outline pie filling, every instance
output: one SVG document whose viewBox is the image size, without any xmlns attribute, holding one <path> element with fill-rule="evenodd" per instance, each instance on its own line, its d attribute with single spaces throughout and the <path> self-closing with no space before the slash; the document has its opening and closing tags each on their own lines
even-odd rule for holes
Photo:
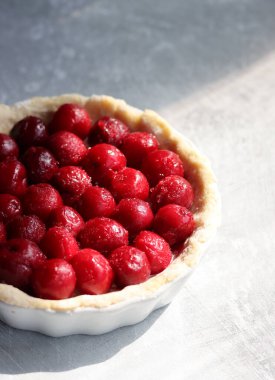
<svg viewBox="0 0 275 380">
<path fill-rule="evenodd" d="M 165 141 L 161 135 L 146 126 L 146 120 L 135 130 L 117 111 L 115 116 L 107 116 L 95 110 L 84 107 L 76 103 L 65 102 L 56 108 L 55 112 L 42 112 L 41 117 L 31 113 L 16 121 L 10 128 L 9 134 L 0 133 L 0 282 L 17 288 L 33 297 L 50 300 L 61 300 L 81 295 L 100 295 L 122 289 L 127 286 L 140 284 L 161 273 L 182 253 L 190 238 L 201 226 L 199 215 L 205 205 L 201 190 L 203 184 L 192 180 L 192 171 L 197 169 L 190 164 L 190 157 L 179 154 L 172 141 Z"/>
</svg>

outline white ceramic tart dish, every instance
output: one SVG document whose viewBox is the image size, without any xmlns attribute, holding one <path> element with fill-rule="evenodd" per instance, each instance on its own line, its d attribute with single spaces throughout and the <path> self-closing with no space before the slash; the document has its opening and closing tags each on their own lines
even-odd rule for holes
<svg viewBox="0 0 275 380">
<path fill-rule="evenodd" d="M 189 140 L 177 132 L 155 112 L 148 110 L 142 111 L 126 104 L 123 100 L 116 99 L 106 96 L 98 96 L 86 97 L 75 94 L 70 94 L 49 98 L 41 97 L 35 98 L 10 106 L 0 105 L 0 132 L 8 133 L 14 124 L 21 119 L 29 115 L 35 115 L 47 122 L 60 105 L 66 103 L 73 103 L 81 105 L 88 111 L 92 120 L 96 120 L 103 116 L 110 116 L 118 118 L 127 124 L 132 131 L 150 131 L 156 135 L 160 143 L 161 148 L 169 149 L 179 154 L 182 160 L 187 177 L 193 187 L 195 194 L 195 199 L 192 209 L 196 225 L 195 232 L 186 240 L 183 250 L 175 260 L 162 272 L 143 283 L 126 287 L 122 290 L 100 295 L 84 295 L 62 300 L 48 300 L 32 297 L 12 286 L 0 283 L 0 319 L 11 326 L 22 329 L 35 331 L 56 337 L 74 334 L 98 334 L 105 333 L 119 327 L 137 323 L 143 320 L 154 310 L 168 304 L 180 289 L 182 285 L 197 264 L 207 244 L 214 235 L 220 219 L 220 201 L 215 178 L 207 158 L 200 153 Z"/>
</svg>

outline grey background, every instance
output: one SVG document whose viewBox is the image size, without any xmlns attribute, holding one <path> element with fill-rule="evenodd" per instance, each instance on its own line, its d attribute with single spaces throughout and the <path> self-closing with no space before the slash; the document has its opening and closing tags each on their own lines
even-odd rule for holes
<svg viewBox="0 0 275 380">
<path fill-rule="evenodd" d="M 70 92 L 78 92 L 86 95 L 95 94 L 108 94 L 124 98 L 131 104 L 141 107 L 162 107 L 199 89 L 203 86 L 223 76 L 245 67 L 275 47 L 275 1 L 269 0 L 95 0 L 0 0 L 0 101 L 10 103 L 37 95 L 53 95 Z"/>
<path fill-rule="evenodd" d="M 149 379 L 273 380 L 275 374 L 274 323 L 274 263 L 272 251 L 274 247 L 270 240 L 274 226 L 274 198 L 271 180 L 274 169 L 274 131 L 271 101 L 275 88 L 275 75 L 270 64 L 267 76 L 263 76 L 264 88 L 261 92 L 261 73 L 254 82 L 249 75 L 245 82 L 235 84 L 233 90 L 212 97 L 210 103 L 203 101 L 196 107 L 196 93 L 210 85 L 230 76 L 236 76 L 274 51 L 275 45 L 275 2 L 271 0 L 168 0 L 164 1 L 104 0 L 99 1 L 69 0 L 44 1 L 0 0 L 0 101 L 8 104 L 37 95 L 54 95 L 69 92 L 108 94 L 124 98 L 132 105 L 157 109 L 166 116 L 210 157 L 218 177 L 223 198 L 223 226 L 205 258 L 180 294 L 170 306 L 155 312 L 139 325 L 123 328 L 100 337 L 77 336 L 55 339 L 32 333 L 19 331 L 0 323 L 0 378 L 49 379 L 53 376 L 64 379 L 113 378 Z M 191 96 L 191 111 L 181 111 L 181 102 Z M 265 219 L 258 219 L 254 211 L 255 204 L 261 205 Z M 264 256 L 268 265 L 267 271 L 264 259 L 257 265 L 259 255 Z M 251 188 L 251 172 L 261 186 L 255 180 Z M 260 94 L 253 104 L 250 96 Z M 269 122 L 264 122 L 264 114 L 268 114 Z M 170 106 L 178 101 L 180 106 Z M 258 113 L 263 109 L 263 117 Z"/>
</svg>

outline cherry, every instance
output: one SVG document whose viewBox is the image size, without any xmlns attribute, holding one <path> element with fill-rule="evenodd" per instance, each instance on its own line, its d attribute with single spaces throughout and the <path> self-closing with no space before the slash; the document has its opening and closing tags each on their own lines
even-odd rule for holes
<svg viewBox="0 0 275 380">
<path fill-rule="evenodd" d="M 126 166 L 126 159 L 122 152 L 113 145 L 101 143 L 103 144 L 98 144 L 89 149 L 85 157 L 82 162 L 82 165 L 87 172 L 92 178 L 93 183 L 99 185 L 104 186 L 108 185 L 112 173 L 120 170 Z"/>
<path fill-rule="evenodd" d="M 84 227 L 84 222 L 82 218 L 79 214 L 74 208 L 67 206 L 61 206 L 52 211 L 49 218 L 48 223 L 49 227 L 62 227 L 69 231 L 74 236 L 78 234 L 80 230 Z"/>
<path fill-rule="evenodd" d="M 82 248 L 91 248 L 96 250 L 105 255 L 108 255 L 111 251 L 120 246 L 128 244 L 128 232 L 122 225 L 115 221 L 111 219 L 103 217 L 97 217 L 88 221 L 85 226 L 80 232 L 78 236 L 80 243 Z"/>
<path fill-rule="evenodd" d="M 154 219 L 153 226 L 154 231 L 164 238 L 171 246 L 182 242 L 190 236 L 194 230 L 195 226 L 193 215 L 187 208 L 177 205 L 173 204 L 169 204 L 160 208 L 156 214 Z"/>
<path fill-rule="evenodd" d="M 127 161 L 128 166 L 136 168 L 140 168 L 143 160 L 146 155 L 153 151 L 157 150 L 159 145 L 157 138 L 153 134 L 146 132 L 134 132 L 129 134 L 124 138 L 123 143 L 121 147 L 122 152 L 126 155 Z"/>
<path fill-rule="evenodd" d="M 181 242 L 181 243 L 174 245 L 173 248 L 172 252 L 174 257 L 178 257 L 181 253 L 182 254 L 183 251 L 185 247 L 184 244 L 184 242 Z"/>
<path fill-rule="evenodd" d="M 101 254 L 99 252 L 92 249 L 87 248 L 80 251 L 74 256 L 70 262 L 75 270 L 77 281 L 77 286 L 79 291 L 85 294 L 92 294 L 92 295 L 105 293 L 109 291 L 114 277 L 113 272 L 108 260 Z"/>
<path fill-rule="evenodd" d="M 46 232 L 45 224 L 35 215 L 20 215 L 7 224 L 7 231 L 9 239 L 17 238 L 21 238 L 30 240 L 38 244 Z"/>
<path fill-rule="evenodd" d="M 0 133 L 0 161 L 2 161 L 6 159 L 7 158 L 17 158 L 19 154 L 19 150 L 17 145 L 15 141 L 11 137 L 6 134 L 2 133 Z"/>
<path fill-rule="evenodd" d="M 167 150 L 155 150 L 146 156 L 143 161 L 141 170 L 147 178 L 151 185 L 151 186 L 155 186 L 160 180 L 168 176 L 173 175 L 183 176 L 184 172 L 183 165 L 181 160 L 179 156 L 175 153 L 171 151 Z"/>
<path fill-rule="evenodd" d="M 0 186 L 0 193 L 7 193 L 12 195 L 19 196 L 25 192 L 27 187 L 26 170 L 22 163 L 14 159 L 7 159 L 0 163 L 0 179 L 1 177 Z"/>
<path fill-rule="evenodd" d="M 6 228 L 3 222 L 0 222 L 0 243 L 5 242 L 6 240 Z"/>
<path fill-rule="evenodd" d="M 26 191 L 22 198 L 22 203 L 23 209 L 26 214 L 32 214 L 36 215 L 44 221 L 46 221 L 52 211 L 58 207 L 62 206 L 62 200 L 59 193 L 49 184 L 40 183 L 42 184 L 31 185 Z"/>
<path fill-rule="evenodd" d="M 155 233 L 150 231 L 141 231 L 136 237 L 134 242 L 134 246 L 139 249 L 145 253 L 149 261 L 151 269 L 151 274 L 155 274 L 159 273 L 165 269 L 169 265 L 172 260 L 172 255 L 170 247 L 168 243 L 161 237 Z"/>
<path fill-rule="evenodd" d="M 83 139 L 87 136 L 91 128 L 91 120 L 89 115 L 87 111 L 82 107 L 78 105 L 69 103 L 61 105 L 55 113 L 51 122 L 49 126 L 51 132 L 55 132 L 59 131 L 64 130 L 71 132 Z"/>
<path fill-rule="evenodd" d="M 115 202 L 113 197 L 111 193 L 106 189 L 101 187 L 95 186 L 89 186 L 79 200 L 77 204 L 77 207 L 80 213 L 86 221 L 87 220 L 99 216 L 108 217 L 114 212 L 115 208 Z"/>
<path fill-rule="evenodd" d="M 154 189 L 152 189 L 151 195 L 151 199 L 153 206 L 155 210 L 167 204 L 177 204 L 186 208 L 190 208 L 193 202 L 194 197 L 193 190 L 191 184 L 187 180 L 180 176 L 172 175 L 165 178 L 158 183 Z"/>
<path fill-rule="evenodd" d="M 87 149 L 83 141 L 77 136 L 73 133 L 66 131 L 59 131 L 50 136 L 47 143 L 48 147 L 59 162 L 61 166 L 74 165 L 79 164 L 86 154 Z"/>
<path fill-rule="evenodd" d="M 122 287 L 141 283 L 145 281 L 149 278 L 150 274 L 150 266 L 149 262 L 145 253 L 134 247 L 128 246 L 123 246 L 114 250 L 110 255 L 109 260 L 115 274 L 115 280 L 118 285 Z"/>
<path fill-rule="evenodd" d="M 54 184 L 60 192 L 62 196 L 65 203 L 72 205 L 85 191 L 91 182 L 91 179 L 84 169 L 76 166 L 64 166 L 58 170 L 55 174 L 53 178 L 53 182 Z"/>
<path fill-rule="evenodd" d="M 130 198 L 126 199 L 122 199 L 119 203 L 116 210 L 115 219 L 119 222 L 128 230 L 131 235 L 137 234 L 139 231 L 150 228 L 154 218 L 154 216 L 149 204 L 142 200 L 134 198 Z"/>
<path fill-rule="evenodd" d="M 121 121 L 115 118 L 110 117 L 106 116 L 97 121 L 94 125 L 90 133 L 89 138 L 89 144 L 94 145 L 100 143 L 105 143 L 114 145 L 118 147 L 122 144 L 123 140 L 129 133 L 129 128 Z"/>
<path fill-rule="evenodd" d="M 50 181 L 53 176 L 58 169 L 58 163 L 50 151 L 42 147 L 30 147 L 25 153 L 22 158 L 27 170 L 29 180 L 33 183 L 37 183 L 46 182 Z"/>
<path fill-rule="evenodd" d="M 58 258 L 66 260 L 70 260 L 79 250 L 77 242 L 74 237 L 66 228 L 60 227 L 51 227 L 46 233 L 40 243 L 41 248 L 48 258 Z"/>
<path fill-rule="evenodd" d="M 113 174 L 110 185 L 110 189 L 115 199 L 119 200 L 123 198 L 138 198 L 144 200 L 148 199 L 149 191 L 149 186 L 148 182 L 146 178 L 141 171 L 131 168 L 127 167 Z"/>
<path fill-rule="evenodd" d="M 24 239 L 12 239 L 4 243 L 0 244 L 0 282 L 3 282 L 7 284 L 12 285 L 21 289 L 27 290 L 30 284 L 31 278 L 32 273 L 35 268 L 46 260 L 45 255 L 41 252 L 39 248 L 34 242 Z"/>
<path fill-rule="evenodd" d="M 73 293 L 75 288 L 76 282 L 76 276 L 73 267 L 67 262 L 65 260 L 56 258 L 48 260 L 40 265 L 34 270 L 32 278 L 32 287 L 35 294 L 38 297 L 45 299 L 61 300 L 62 299 L 69 298 Z"/>
<path fill-rule="evenodd" d="M 0 222 L 7 223 L 12 220 L 17 216 L 21 214 L 22 213 L 22 209 L 21 204 L 18 198 L 12 195 L 8 194 L 0 194 Z"/>
<path fill-rule="evenodd" d="M 33 116 L 28 116 L 16 123 L 13 127 L 10 133 L 11 137 L 16 141 L 22 151 L 26 150 L 29 147 L 35 145 L 44 145 L 48 137 L 48 134 L 46 126 L 40 118 Z"/>
</svg>

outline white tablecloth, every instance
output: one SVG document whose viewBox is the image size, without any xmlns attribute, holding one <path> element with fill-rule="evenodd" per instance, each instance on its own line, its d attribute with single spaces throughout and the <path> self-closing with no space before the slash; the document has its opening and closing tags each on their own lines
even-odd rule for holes
<svg viewBox="0 0 275 380">
<path fill-rule="evenodd" d="M 271 380 L 275 377 L 275 203 L 275 56 L 270 55 L 253 67 L 234 77 L 229 78 L 187 101 L 183 100 L 160 111 L 173 125 L 196 143 L 210 158 L 218 178 L 223 204 L 223 222 L 216 239 L 210 247 L 200 265 L 171 305 L 154 313 L 144 323 L 131 327 L 127 327 L 99 337 L 77 336 L 55 339 L 32 333 L 17 331 L 0 323 L 0 379 L 7 379 L 96 379 L 120 379 L 227 380 Z"/>
</svg>

